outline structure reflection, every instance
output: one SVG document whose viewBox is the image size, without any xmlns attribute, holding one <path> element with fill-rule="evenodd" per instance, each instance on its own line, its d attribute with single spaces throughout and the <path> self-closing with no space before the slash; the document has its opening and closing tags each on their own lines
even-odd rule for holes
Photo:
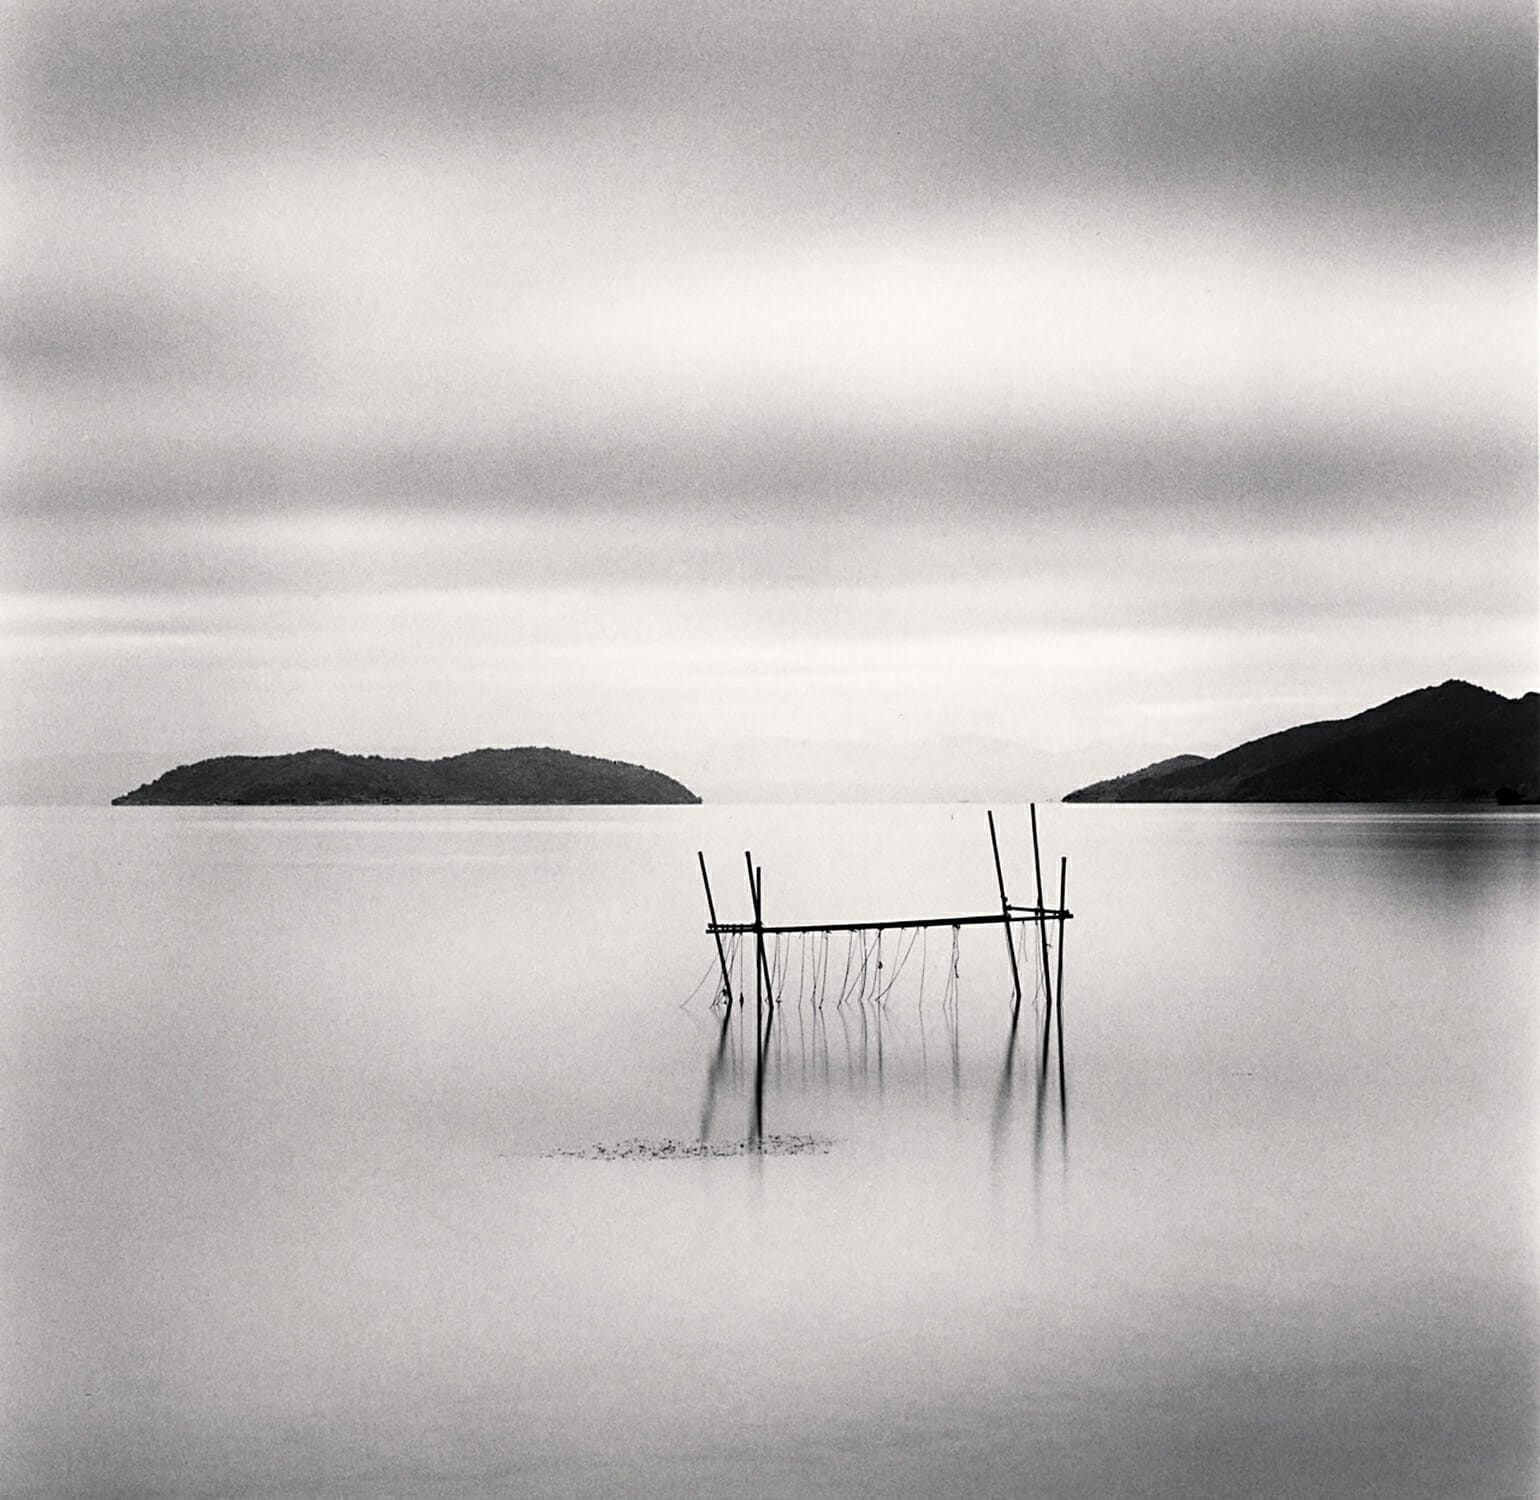
<svg viewBox="0 0 1540 1500">
<path fill-rule="evenodd" d="M 853 995 L 824 1005 L 809 995 L 773 995 L 764 983 L 756 1002 L 714 1004 L 699 1129 L 703 1142 L 723 1129 L 723 1110 L 732 1100 L 746 1112 L 746 1140 L 757 1143 L 803 1099 L 912 1103 L 923 1111 L 948 1098 L 954 1120 L 960 1123 L 969 1115 L 959 1005 L 955 989 L 948 990 L 939 1008 L 943 1046 L 933 1047 L 936 1007 Z M 1030 1091 L 1033 1172 L 1040 1175 L 1046 1148 L 1056 1131 L 1065 1161 L 1068 1149 L 1068 1104 L 1061 1004 L 1039 1004 L 1036 995 L 1032 1006 L 1006 1012 L 999 1062 L 989 1069 L 988 1137 L 991 1160 L 999 1165 L 1007 1159 L 1018 1109 Z M 749 1003 L 755 1007 L 753 1030 L 749 1030 Z M 974 1071 L 972 1090 L 984 1080 Z"/>
</svg>

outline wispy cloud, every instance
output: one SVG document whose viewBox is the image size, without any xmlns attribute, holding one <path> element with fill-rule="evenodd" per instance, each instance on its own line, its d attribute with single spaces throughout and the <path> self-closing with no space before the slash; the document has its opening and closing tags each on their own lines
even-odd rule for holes
<svg viewBox="0 0 1540 1500">
<path fill-rule="evenodd" d="M 139 682 L 218 699 L 227 736 L 273 712 L 267 687 L 221 681 L 207 645 L 227 614 L 255 610 L 241 652 L 302 617 L 337 674 L 358 671 L 337 619 L 295 601 L 449 592 L 488 629 L 516 628 L 554 663 L 583 640 L 569 596 L 669 661 L 673 637 L 622 624 L 628 610 L 730 641 L 739 658 L 801 650 L 802 713 L 833 727 L 843 703 L 810 687 L 809 649 L 863 664 L 873 706 L 911 690 L 864 652 L 906 651 L 922 618 L 938 643 L 997 631 L 1019 649 L 1058 628 L 1108 695 L 1140 691 L 1087 644 L 1100 634 L 1173 631 L 1214 693 L 1244 695 L 1246 671 L 1278 674 L 1261 637 L 1290 615 L 1328 694 L 1347 692 L 1350 631 L 1378 681 L 1435 656 L 1438 620 L 1470 673 L 1515 688 L 1534 652 L 1514 643 L 1534 612 L 1534 16 L 1516 3 L 1019 5 L 624 3 L 68 4 L 16 6 L 5 15 L 11 248 L 0 295 L 0 343 L 12 385 L 7 578 L 18 596 L 146 604 L 187 628 L 122 625 L 152 663 L 174 647 L 205 664 Z M 102 676 L 27 668 L 28 736 L 51 735 L 43 703 Z M 370 647 L 399 685 L 423 670 L 417 640 L 382 627 Z M 55 616 L 61 662 L 119 650 Z M 956 709 L 986 733 L 984 676 L 961 667 Z M 597 724 L 615 684 L 567 675 Z M 722 661 L 698 648 L 690 670 L 738 701 Z M 500 590 L 523 602 L 511 613 L 470 600 Z"/>
</svg>

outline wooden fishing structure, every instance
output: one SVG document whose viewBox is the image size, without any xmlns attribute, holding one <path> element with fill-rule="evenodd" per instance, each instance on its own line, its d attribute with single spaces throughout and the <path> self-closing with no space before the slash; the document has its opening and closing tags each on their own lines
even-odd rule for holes
<svg viewBox="0 0 1540 1500">
<path fill-rule="evenodd" d="M 824 964 L 821 974 L 815 962 L 810 998 L 820 1007 L 830 990 L 827 974 L 827 941 L 832 934 L 846 935 L 849 943 L 861 942 L 859 984 L 850 987 L 851 955 L 847 950 L 846 974 L 836 1004 L 842 1006 L 848 998 L 882 1000 L 897 979 L 883 974 L 881 944 L 884 933 L 909 933 L 909 948 L 902 951 L 896 967 L 901 968 L 917 937 L 934 929 L 951 929 L 953 957 L 948 980 L 955 983 L 958 933 L 964 928 L 995 926 L 1003 929 L 1009 958 L 1011 982 L 1011 1034 L 1013 1047 L 1024 994 L 1023 969 L 1027 959 L 1026 932 L 1035 926 L 1038 940 L 1030 945 L 1036 985 L 1043 995 L 1039 1082 L 1046 1082 L 1051 1052 L 1056 1042 L 1059 1093 L 1062 1110 L 1065 1090 L 1062 1007 L 1064 929 L 1074 914 L 1067 909 L 1067 858 L 1060 858 L 1058 905 L 1045 904 L 1036 805 L 1029 805 L 1036 901 L 1031 905 L 1013 903 L 1008 895 L 994 813 L 986 813 L 999 901 L 999 910 L 955 915 L 934 915 L 860 922 L 769 923 L 765 920 L 763 871 L 748 850 L 744 854 L 752 919 L 744 922 L 721 921 L 718 915 L 704 851 L 697 851 L 708 916 L 706 931 L 714 940 L 721 984 L 712 1005 L 724 1005 L 723 1038 L 735 999 L 741 1011 L 747 1002 L 747 984 L 740 982 L 734 995 L 733 960 L 741 945 L 752 942 L 752 954 L 746 957 L 754 972 L 756 1031 L 755 1134 L 761 1131 L 764 1070 L 769 1030 L 787 978 L 772 962 L 771 947 L 784 938 L 823 939 Z M 1050 966 L 1049 927 L 1054 928 L 1056 963 Z M 867 946 L 872 937 L 877 945 L 874 961 Z M 798 1003 L 805 992 L 799 981 Z M 948 990 L 954 1006 L 956 990 Z"/>
</svg>

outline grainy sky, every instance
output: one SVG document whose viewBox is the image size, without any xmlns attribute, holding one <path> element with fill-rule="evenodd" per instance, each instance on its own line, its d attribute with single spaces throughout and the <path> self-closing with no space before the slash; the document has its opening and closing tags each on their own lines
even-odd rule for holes
<svg viewBox="0 0 1540 1500">
<path fill-rule="evenodd" d="M 900 0 L 243 4 L 11 3 L 3 10 L 5 269 L 0 304 L 8 396 L 3 676 L 7 755 L 138 748 L 179 758 L 313 746 L 432 755 L 487 744 L 549 743 L 661 765 L 708 795 L 758 795 L 853 776 L 863 745 L 901 751 L 916 790 L 981 795 L 1003 746 L 1063 753 L 1064 785 L 1179 750 L 1206 753 L 1301 719 L 1337 716 L 1452 675 L 1516 694 L 1536 685 L 1534 22 L 1530 5 L 1495 0 L 945 4 Z"/>
</svg>

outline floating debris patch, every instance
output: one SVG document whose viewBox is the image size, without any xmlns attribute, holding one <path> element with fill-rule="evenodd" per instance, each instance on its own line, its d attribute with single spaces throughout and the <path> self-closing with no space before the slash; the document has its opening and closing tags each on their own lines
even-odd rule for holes
<svg viewBox="0 0 1540 1500">
<path fill-rule="evenodd" d="M 714 1142 L 666 1138 L 649 1140 L 636 1138 L 614 1143 L 599 1143 L 577 1148 L 561 1148 L 545 1153 L 549 1157 L 595 1160 L 673 1160 L 762 1155 L 788 1156 L 827 1153 L 832 1147 L 832 1142 L 822 1138 L 800 1135 L 767 1135 L 757 1140 Z"/>
</svg>

